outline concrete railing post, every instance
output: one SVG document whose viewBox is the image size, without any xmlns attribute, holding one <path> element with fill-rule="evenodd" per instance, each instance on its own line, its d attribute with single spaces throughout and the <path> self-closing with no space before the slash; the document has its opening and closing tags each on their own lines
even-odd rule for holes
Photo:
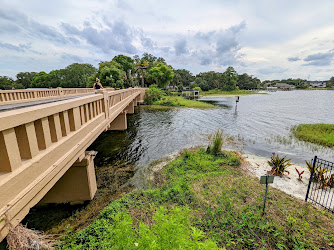
<svg viewBox="0 0 334 250">
<path fill-rule="evenodd" d="M 109 113 L 109 98 L 108 93 L 107 91 L 103 89 L 104 90 L 98 90 L 98 91 L 94 93 L 97 94 L 102 94 L 103 96 L 102 105 L 103 111 L 105 114 L 105 118 L 108 119 L 110 114 Z"/>
<path fill-rule="evenodd" d="M 62 88 L 60 87 L 56 88 L 58 89 L 58 94 L 60 97 L 64 97 L 64 93 Z"/>
</svg>

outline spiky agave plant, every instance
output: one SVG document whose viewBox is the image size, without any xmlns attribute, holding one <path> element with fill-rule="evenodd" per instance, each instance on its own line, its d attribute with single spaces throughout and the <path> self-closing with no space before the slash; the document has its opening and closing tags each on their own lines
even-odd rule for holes
<svg viewBox="0 0 334 250">
<path fill-rule="evenodd" d="M 285 169 L 288 168 L 286 167 L 293 165 L 290 162 L 291 159 L 286 159 L 286 156 L 282 158 L 279 157 L 278 154 L 273 153 L 270 161 L 268 161 L 269 166 L 271 166 L 272 167 L 271 172 L 273 175 L 282 177 L 286 171 L 289 175 L 291 173 Z"/>
</svg>

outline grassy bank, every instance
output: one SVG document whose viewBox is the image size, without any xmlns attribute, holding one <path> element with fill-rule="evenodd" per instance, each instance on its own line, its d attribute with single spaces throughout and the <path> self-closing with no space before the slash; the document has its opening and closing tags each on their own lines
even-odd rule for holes
<svg viewBox="0 0 334 250">
<path fill-rule="evenodd" d="M 334 215 L 326 211 L 317 209 L 310 205 L 287 195 L 281 191 L 270 188 L 268 195 L 267 214 L 262 218 L 261 211 L 264 188 L 257 179 L 246 174 L 239 165 L 240 161 L 235 153 L 224 151 L 217 155 L 207 154 L 204 148 L 195 150 L 185 150 L 179 158 L 169 163 L 164 169 L 155 173 L 151 188 L 143 191 L 133 191 L 114 202 L 103 210 L 99 217 L 87 228 L 76 233 L 69 233 L 62 241 L 61 249 L 159 249 L 215 249 L 219 248 L 236 249 L 319 249 L 333 246 Z"/>
<path fill-rule="evenodd" d="M 323 146 L 334 148 L 334 124 L 302 124 L 293 128 L 292 131 L 296 138 L 300 140 L 317 144 Z"/>
<path fill-rule="evenodd" d="M 199 101 L 191 100 L 186 99 L 180 96 L 165 96 L 160 99 L 162 100 L 158 100 L 154 102 L 153 101 L 153 105 L 158 105 L 170 107 L 180 107 L 199 108 L 215 108 L 215 106 L 211 104 L 204 102 Z"/>
<path fill-rule="evenodd" d="M 201 92 L 201 95 L 204 96 L 237 96 L 257 94 L 265 94 L 263 93 L 259 93 L 246 90 L 242 90 L 224 91 L 216 89 L 211 89 L 213 90 L 205 91 Z"/>
</svg>

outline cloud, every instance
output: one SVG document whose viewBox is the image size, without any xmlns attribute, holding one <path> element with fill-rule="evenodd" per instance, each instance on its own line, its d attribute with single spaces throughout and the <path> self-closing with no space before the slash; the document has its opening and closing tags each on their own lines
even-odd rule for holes
<svg viewBox="0 0 334 250">
<path fill-rule="evenodd" d="M 19 34 L 23 34 L 29 37 L 37 38 L 43 40 L 45 39 L 51 41 L 63 44 L 69 43 L 71 40 L 66 37 L 62 34 L 55 28 L 35 21 L 29 18 L 24 14 L 16 10 L 12 10 L 8 11 L 4 9 L 0 9 L 0 26 L 2 27 L 8 25 L 12 26 L 12 33 Z M 0 31 L 0 35 L 3 31 Z"/>
<path fill-rule="evenodd" d="M 241 48 L 238 41 L 238 36 L 240 32 L 246 28 L 246 24 L 244 20 L 240 24 L 232 26 L 230 28 L 223 30 L 217 30 L 206 32 L 198 32 L 194 35 L 194 39 L 200 42 L 199 46 L 203 49 L 198 50 L 194 49 L 193 55 L 198 57 L 201 65 L 205 65 L 214 64 L 221 66 L 227 66 L 238 63 L 239 56 L 238 52 Z"/>
<path fill-rule="evenodd" d="M 302 60 L 298 57 L 289 57 L 288 60 L 290 62 L 291 62 Z"/>
<path fill-rule="evenodd" d="M 175 53 L 177 56 L 188 53 L 187 47 L 187 43 L 186 39 L 180 39 L 176 41 L 175 41 L 174 45 Z"/>
<path fill-rule="evenodd" d="M 0 42 L 0 48 L 8 49 L 13 50 L 20 52 L 24 52 L 30 49 L 31 48 L 31 44 L 19 44 L 18 46 L 16 45 L 11 44 L 7 43 L 4 43 Z"/>
<path fill-rule="evenodd" d="M 85 26 L 83 29 L 79 29 L 67 23 L 62 23 L 61 26 L 64 31 L 67 35 L 71 37 L 75 36 L 80 39 L 84 40 L 88 43 L 100 49 L 105 53 L 109 53 L 113 52 L 133 54 L 137 53 L 137 48 L 133 45 L 136 40 L 139 40 L 143 46 L 147 48 L 151 48 L 154 46 L 154 42 L 149 38 L 145 36 L 142 30 L 131 27 L 122 21 L 118 21 L 110 22 L 106 20 L 102 28 L 98 29 L 92 26 L 89 22 L 85 22 Z"/>
<path fill-rule="evenodd" d="M 276 66 L 270 66 L 272 67 L 263 68 L 258 70 L 259 73 L 261 74 L 268 75 L 277 73 L 279 74 L 283 73 L 287 71 L 287 69 Z"/>
<path fill-rule="evenodd" d="M 65 53 L 61 55 L 61 58 L 67 61 L 81 62 L 83 61 L 82 58 L 76 55 L 74 55 Z"/>
<path fill-rule="evenodd" d="M 203 57 L 199 60 L 201 60 L 200 63 L 202 65 L 208 65 L 212 63 L 212 60 L 208 57 Z"/>
<path fill-rule="evenodd" d="M 329 52 L 325 53 L 318 53 L 310 55 L 309 55 L 303 60 L 306 62 L 310 62 L 302 65 L 304 66 L 327 66 L 331 65 L 331 63 L 334 57 L 334 53 L 331 49 Z"/>
</svg>

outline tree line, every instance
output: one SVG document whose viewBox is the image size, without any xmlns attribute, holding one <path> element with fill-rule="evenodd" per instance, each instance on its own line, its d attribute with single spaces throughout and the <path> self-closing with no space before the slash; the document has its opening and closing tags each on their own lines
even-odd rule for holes
<svg viewBox="0 0 334 250">
<path fill-rule="evenodd" d="M 165 88 L 170 85 L 175 89 L 181 90 L 186 87 L 198 87 L 205 92 L 212 89 L 218 89 L 228 91 L 238 89 L 253 89 L 262 88 L 264 83 L 271 84 L 282 82 L 294 85 L 298 88 L 303 88 L 307 87 L 306 80 L 298 79 L 294 79 L 267 81 L 262 82 L 257 78 L 247 74 L 238 74 L 233 67 L 228 67 L 223 73 L 212 71 L 201 73 L 194 76 L 191 72 L 185 69 L 175 69 L 166 63 L 165 59 L 145 52 L 141 57 L 137 55 L 132 58 L 124 55 L 115 56 L 111 61 L 101 61 L 98 68 L 90 64 L 84 64 L 75 63 L 70 65 L 63 69 L 53 70 L 49 73 L 43 72 L 21 72 L 16 75 L 16 80 L 6 76 L 0 76 L 0 89 L 44 88 L 54 88 L 58 87 L 71 88 L 79 88 L 92 87 L 96 78 L 99 78 L 104 87 L 125 88 L 139 86 L 149 86 L 156 83 L 160 88 Z M 332 77 L 328 84 L 334 84 L 334 77 Z"/>
</svg>

